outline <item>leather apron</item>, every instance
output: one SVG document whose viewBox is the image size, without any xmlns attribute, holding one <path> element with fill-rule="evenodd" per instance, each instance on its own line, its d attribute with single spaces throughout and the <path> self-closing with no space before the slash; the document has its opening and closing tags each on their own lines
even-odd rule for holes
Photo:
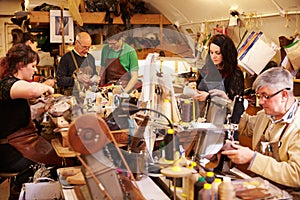
<svg viewBox="0 0 300 200">
<path fill-rule="evenodd" d="M 105 70 L 101 77 L 101 85 L 109 84 L 113 84 L 112 83 L 121 85 L 124 87 L 126 86 L 130 78 L 130 74 L 128 73 L 127 72 L 121 64 L 119 58 L 122 52 L 122 50 L 121 50 L 117 58 L 106 58 L 105 63 Z M 107 54 L 107 57 L 111 51 L 110 49 Z"/>
<path fill-rule="evenodd" d="M 268 123 L 260 140 L 259 144 L 256 145 L 255 151 L 262 153 L 264 155 L 266 155 L 272 157 L 278 161 L 278 162 L 282 162 L 281 161 L 279 154 L 279 149 L 282 143 L 281 140 L 287 129 L 289 125 L 289 123 L 286 124 L 278 140 L 279 141 L 269 142 L 267 141 L 265 137 L 265 133 L 269 125 L 269 123 Z M 270 182 L 281 189 L 283 189 L 287 191 L 288 193 L 292 195 L 294 199 L 299 199 L 300 197 L 300 188 L 293 188 L 279 184 L 270 180 L 269 179 Z"/>
<path fill-rule="evenodd" d="M 277 160 L 279 163 L 281 160 L 279 154 L 279 149 L 282 143 L 281 140 L 287 129 L 289 125 L 289 123 L 286 124 L 283 130 L 280 135 L 279 139 L 276 141 L 271 142 L 267 141 L 265 135 L 270 123 L 270 120 L 269 122 L 266 126 L 264 131 L 260 139 L 259 145 L 258 143 L 256 146 L 255 151 L 262 153 L 264 155 L 270 156 Z M 297 107 L 295 113 L 297 112 L 298 106 Z"/>
<path fill-rule="evenodd" d="M 276 141 L 270 142 L 266 140 L 265 133 L 268 127 L 269 127 L 269 123 L 268 123 L 264 131 L 264 132 L 261 137 L 259 144 L 256 145 L 255 151 L 262 153 L 264 155 L 266 155 L 272 157 L 278 161 L 279 163 L 281 160 L 279 154 L 279 149 L 281 145 L 281 139 L 286 131 L 289 125 L 290 124 L 286 124 L 278 140 L 279 141 Z"/>
</svg>

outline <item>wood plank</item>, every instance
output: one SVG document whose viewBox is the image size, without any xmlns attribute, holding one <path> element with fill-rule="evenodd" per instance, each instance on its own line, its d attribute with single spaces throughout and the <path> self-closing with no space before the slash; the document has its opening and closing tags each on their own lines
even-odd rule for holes
<svg viewBox="0 0 300 200">
<path fill-rule="evenodd" d="M 167 18 L 160 14 L 136 14 L 131 17 L 131 24 L 149 24 L 153 25 L 157 24 L 158 25 L 162 23 L 164 25 L 170 25 L 171 23 Z M 105 20 L 105 12 L 84 12 L 80 14 L 85 25 L 86 24 L 108 24 Z M 50 23 L 50 12 L 37 11 L 33 11 L 31 12 L 30 13 L 30 21 L 31 25 L 36 26 L 37 26 Z M 114 24 L 123 24 L 121 17 L 115 17 L 113 23 Z"/>
<path fill-rule="evenodd" d="M 51 143 L 58 156 L 61 157 L 67 158 L 68 157 L 76 157 L 76 156 L 81 154 L 78 153 L 73 151 L 68 147 L 63 147 L 60 141 L 58 141 L 60 140 L 56 138 L 51 140 Z"/>
</svg>

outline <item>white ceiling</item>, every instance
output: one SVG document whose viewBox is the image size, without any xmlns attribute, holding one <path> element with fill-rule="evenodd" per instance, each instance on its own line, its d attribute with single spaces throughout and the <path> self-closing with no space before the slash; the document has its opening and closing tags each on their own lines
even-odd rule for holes
<svg viewBox="0 0 300 200">
<path fill-rule="evenodd" d="M 279 9 L 281 9 L 286 13 L 294 13 L 298 11 L 300 14 L 300 0 L 143 0 L 150 4 L 158 10 L 168 18 L 172 23 L 182 25 L 194 23 L 198 23 L 207 21 L 211 21 L 224 20 L 230 18 L 230 9 L 235 8 L 241 15 L 242 13 L 246 16 L 249 16 L 250 14 L 259 15 L 257 16 L 274 15 L 279 14 Z M 275 4 L 277 3 L 278 7 Z"/>
</svg>

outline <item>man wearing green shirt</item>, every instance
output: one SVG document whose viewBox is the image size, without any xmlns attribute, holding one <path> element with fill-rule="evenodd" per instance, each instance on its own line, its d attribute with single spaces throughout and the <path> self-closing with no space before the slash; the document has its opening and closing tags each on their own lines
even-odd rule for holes
<svg viewBox="0 0 300 200">
<path fill-rule="evenodd" d="M 135 49 L 123 41 L 122 33 L 120 33 L 120 28 L 116 26 L 109 29 L 106 40 L 107 44 L 103 47 L 102 51 L 101 62 L 101 70 L 100 74 L 101 76 L 100 85 L 115 83 L 122 85 L 125 93 L 128 93 L 132 91 L 138 81 L 138 68 L 139 70 L 138 62 L 138 58 Z"/>
</svg>

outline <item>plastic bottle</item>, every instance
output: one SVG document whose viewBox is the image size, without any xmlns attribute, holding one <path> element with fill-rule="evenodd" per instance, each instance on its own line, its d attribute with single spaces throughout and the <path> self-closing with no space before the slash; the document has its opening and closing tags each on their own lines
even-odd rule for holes
<svg viewBox="0 0 300 200">
<path fill-rule="evenodd" d="M 179 151 L 179 139 L 177 135 L 175 134 L 173 129 L 168 129 L 167 134 L 164 138 L 165 148 L 165 159 L 168 160 L 174 160 L 174 153 L 177 151 Z"/>
<path fill-rule="evenodd" d="M 218 195 L 219 193 L 218 198 L 220 200 L 233 200 L 235 197 L 235 189 L 231 181 L 231 178 L 229 177 L 224 177 L 223 180 L 223 182 L 219 185 L 218 190 Z"/>
<path fill-rule="evenodd" d="M 214 182 L 212 184 L 212 195 L 214 200 L 218 200 L 218 188 L 219 186 L 222 182 L 223 181 L 219 178 L 215 178 Z"/>
<path fill-rule="evenodd" d="M 212 188 L 211 190 L 212 185 L 209 183 L 205 183 L 203 187 L 198 193 L 198 200 L 212 200 Z"/>
<path fill-rule="evenodd" d="M 198 194 L 200 190 L 204 187 L 205 182 L 205 178 L 203 177 L 199 177 L 197 181 L 197 182 L 194 183 L 194 195 L 193 193 L 194 198 L 192 199 L 196 200 L 199 200 L 199 196 Z"/>
<path fill-rule="evenodd" d="M 208 183 L 212 184 L 213 183 L 215 179 L 214 172 L 207 172 L 206 175 L 205 179 L 207 183 Z"/>
</svg>

